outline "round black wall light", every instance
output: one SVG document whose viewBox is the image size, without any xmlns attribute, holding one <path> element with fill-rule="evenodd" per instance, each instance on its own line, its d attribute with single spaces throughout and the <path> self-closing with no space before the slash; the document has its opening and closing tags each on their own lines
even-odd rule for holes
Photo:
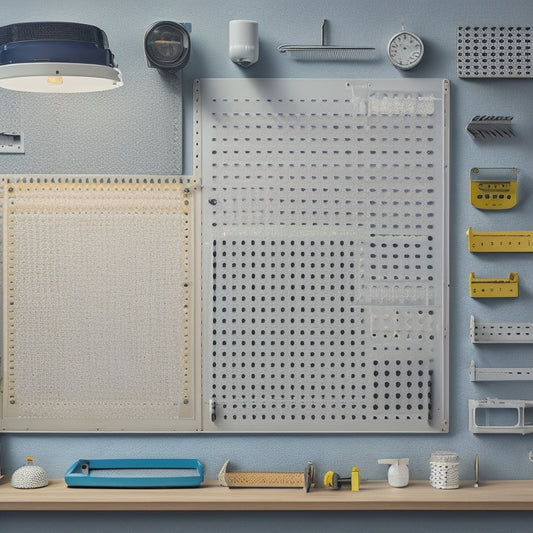
<svg viewBox="0 0 533 533">
<path fill-rule="evenodd" d="M 165 21 L 155 23 L 149 27 L 145 35 L 144 45 L 149 67 L 151 67 L 168 70 L 172 69 L 177 70 L 182 69 L 188 63 L 190 54 L 190 35 L 184 26 L 175 22 Z"/>
</svg>

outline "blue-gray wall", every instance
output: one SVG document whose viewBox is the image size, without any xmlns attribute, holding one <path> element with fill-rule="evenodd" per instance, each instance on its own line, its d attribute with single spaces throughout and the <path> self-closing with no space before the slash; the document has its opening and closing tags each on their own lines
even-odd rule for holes
<svg viewBox="0 0 533 533">
<path fill-rule="evenodd" d="M 82 457 L 198 457 L 205 465 L 207 477 L 214 478 L 227 457 L 237 469 L 295 470 L 312 460 L 321 474 L 330 468 L 341 473 L 359 465 L 363 478 L 384 479 L 386 470 L 375 462 L 382 457 L 410 457 L 411 478 L 427 479 L 431 451 L 449 449 L 459 453 L 461 479 L 472 479 L 475 453 L 480 455 L 482 477 L 496 479 L 533 478 L 533 465 L 527 458 L 533 442 L 528 435 L 475 436 L 468 431 L 468 399 L 488 397 L 533 399 L 533 383 L 470 383 L 467 370 L 472 358 L 482 366 L 533 366 L 529 345 L 477 347 L 469 343 L 469 318 L 472 313 L 484 321 L 533 321 L 533 279 L 530 254 L 479 258 L 466 252 L 465 229 L 533 229 L 533 105 L 533 80 L 468 81 L 456 78 L 456 26 L 461 25 L 533 25 L 533 3 L 529 0 L 478 0 L 470 3 L 463 0 L 269 0 L 179 0 L 91 0 L 21 0 L 3 3 L 1 23 L 44 20 L 68 20 L 94 24 L 105 30 L 124 74 L 125 86 L 109 97 L 91 96 L 85 103 L 67 98 L 64 105 L 39 96 L 15 96 L 0 92 L 0 131 L 22 129 L 25 136 L 26 155 L 0 156 L 2 173 L 116 173 L 139 174 L 192 173 L 192 83 L 195 78 L 214 77 L 392 78 L 402 76 L 388 61 L 385 50 L 388 40 L 402 25 L 423 37 L 427 50 L 422 64 L 407 76 L 447 78 L 451 80 L 450 259 L 451 276 L 450 331 L 450 432 L 446 435 L 122 435 L 2 435 L 2 470 L 9 474 L 32 453 L 53 477 L 61 477 L 72 462 Z M 231 516 L 219 513 L 132 513 L 4 513 L 0 518 L 0 530 L 23 532 L 39 528 L 45 531 L 204 531 L 212 528 L 217 531 L 321 531 L 325 529 L 387 531 L 394 525 L 398 531 L 465 529 L 469 524 L 489 531 L 524 529 L 526 513 L 322 513 L 318 516 L 298 513 L 244 513 Z M 165 19 L 192 22 L 192 52 L 190 64 L 183 73 L 183 154 L 176 125 L 181 113 L 174 97 L 179 88 L 158 77 L 156 70 L 146 68 L 142 44 L 145 31 L 152 22 Z M 519 205 L 509 212 L 480 212 L 470 206 L 468 170 L 473 166 L 519 167 Z M 278 44 L 318 43 L 321 19 L 330 19 L 330 39 L 335 44 L 374 46 L 382 52 L 379 61 L 354 63 L 296 62 L 276 51 Z M 256 19 L 260 25 L 260 62 L 246 71 L 234 65 L 227 56 L 227 23 L 234 18 Z M 468 295 L 468 275 L 472 270 L 480 277 L 505 277 L 511 271 L 520 272 L 520 298 L 503 302 L 471 300 Z M 496 144 L 476 145 L 463 129 L 476 114 L 513 115 L 517 138 Z M 105 112 L 93 105 L 104 101 Z"/>
</svg>

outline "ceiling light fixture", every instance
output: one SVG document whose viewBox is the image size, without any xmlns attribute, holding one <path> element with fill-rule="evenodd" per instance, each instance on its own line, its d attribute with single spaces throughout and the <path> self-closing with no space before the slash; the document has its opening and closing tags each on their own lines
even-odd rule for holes
<svg viewBox="0 0 533 533">
<path fill-rule="evenodd" d="M 77 23 L 63 22 L 32 22 L 12 24 L 0 28 L 0 87 L 16 91 L 66 93 L 102 91 L 119 87 L 123 85 L 122 77 L 109 46 L 106 34 L 95 26 Z"/>
</svg>

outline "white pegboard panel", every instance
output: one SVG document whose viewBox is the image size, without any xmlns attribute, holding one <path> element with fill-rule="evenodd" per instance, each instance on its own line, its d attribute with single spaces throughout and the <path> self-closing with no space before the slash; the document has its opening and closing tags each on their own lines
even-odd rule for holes
<svg viewBox="0 0 533 533">
<path fill-rule="evenodd" d="M 4 333 L 2 428 L 8 431 L 169 431 L 199 429 L 199 418 L 193 334 L 191 204 L 184 178 L 167 176 L 10 176 L 4 179 L 3 221 L 4 225 Z"/>
<path fill-rule="evenodd" d="M 217 431 L 322 431 L 447 432 L 447 254 L 448 82 L 444 80 L 408 80 L 202 79 L 195 82 L 196 172 L 202 179 L 203 330 L 202 349 L 204 410 L 207 429 Z"/>
</svg>

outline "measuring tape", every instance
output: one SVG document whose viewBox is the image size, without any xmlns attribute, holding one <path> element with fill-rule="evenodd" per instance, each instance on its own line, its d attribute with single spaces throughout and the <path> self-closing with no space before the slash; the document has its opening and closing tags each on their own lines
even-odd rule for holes
<svg viewBox="0 0 533 533">
<path fill-rule="evenodd" d="M 474 232 L 471 227 L 467 230 L 468 242 L 468 248 L 470 252 L 533 252 L 533 231 L 504 231 L 482 232 Z"/>
</svg>

